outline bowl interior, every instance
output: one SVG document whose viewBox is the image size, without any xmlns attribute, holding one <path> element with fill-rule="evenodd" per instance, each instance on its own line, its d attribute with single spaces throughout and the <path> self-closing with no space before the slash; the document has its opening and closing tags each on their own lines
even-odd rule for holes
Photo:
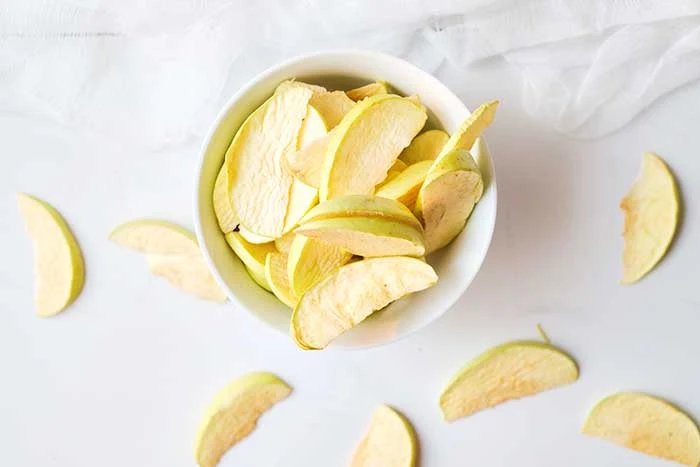
<svg viewBox="0 0 700 467">
<path fill-rule="evenodd" d="M 330 89 L 346 89 L 378 80 L 385 80 L 402 95 L 418 95 L 429 110 L 428 126 L 454 132 L 469 113 L 463 103 L 437 79 L 408 63 L 393 57 L 370 52 L 352 51 L 348 52 L 331 52 L 300 58 L 272 68 L 241 90 L 224 109 L 205 141 L 195 194 L 195 226 L 200 244 L 214 274 L 233 302 L 246 309 L 280 332 L 289 333 L 290 310 L 251 280 L 242 264 L 228 246 L 217 224 L 211 201 L 215 178 L 223 162 L 226 151 L 243 120 L 270 96 L 282 80 L 295 79 L 324 86 Z M 447 247 L 427 258 L 440 276 L 437 285 L 427 290 L 399 300 L 335 340 L 333 347 L 365 347 L 392 341 L 423 327 L 441 315 L 454 304 L 474 278 L 483 261 L 493 233 L 496 210 L 496 187 L 491 159 L 484 141 L 477 141 L 471 153 L 482 170 L 485 184 L 484 195 L 472 214 L 465 230 Z"/>
</svg>

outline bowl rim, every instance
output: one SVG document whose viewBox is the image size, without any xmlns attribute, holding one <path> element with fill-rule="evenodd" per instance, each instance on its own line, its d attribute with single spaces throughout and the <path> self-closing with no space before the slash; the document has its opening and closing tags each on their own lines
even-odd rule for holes
<svg viewBox="0 0 700 467">
<path fill-rule="evenodd" d="M 211 274 L 233 304 L 272 330 L 284 333 L 249 309 L 230 288 L 219 272 L 204 241 L 202 222 L 202 213 L 200 209 L 199 188 L 208 148 L 213 137 L 235 102 L 239 100 L 265 79 L 288 67 L 308 60 L 328 57 L 353 55 L 368 57 L 398 64 L 403 67 L 412 68 L 414 72 L 425 75 L 432 80 L 434 85 L 461 104 L 467 113 L 472 113 L 464 102 L 449 88 L 436 77 L 404 59 L 382 52 L 353 48 L 341 48 L 324 50 L 295 56 L 277 63 L 251 78 L 236 91 L 221 107 L 198 148 L 198 157 L 194 180 L 193 213 L 194 217 L 193 222 L 196 237 L 206 264 Z M 489 189 L 493 200 L 493 212 L 486 232 L 488 240 L 477 261 L 478 265 L 472 277 L 459 293 L 441 307 L 442 311 L 427 318 L 420 325 L 384 340 L 366 344 L 344 345 L 329 345 L 328 349 L 343 350 L 363 350 L 383 346 L 401 341 L 434 323 L 448 312 L 466 292 L 480 271 L 492 244 L 498 212 L 498 194 L 495 167 L 485 137 L 479 137 L 482 146 L 481 151 L 486 155 L 490 169 Z"/>
</svg>

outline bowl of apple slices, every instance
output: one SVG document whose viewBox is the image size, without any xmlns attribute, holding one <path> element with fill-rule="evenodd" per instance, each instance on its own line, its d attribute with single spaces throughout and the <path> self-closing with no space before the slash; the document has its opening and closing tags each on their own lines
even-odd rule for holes
<svg viewBox="0 0 700 467">
<path fill-rule="evenodd" d="M 394 341 L 427 325 L 451 308 L 472 282 L 483 262 L 493 234 L 496 214 L 496 182 L 492 162 L 482 134 L 494 119 L 498 101 L 487 102 L 471 113 L 457 96 L 434 77 L 407 62 L 388 55 L 364 51 L 334 51 L 299 57 L 271 68 L 243 87 L 224 107 L 204 141 L 196 181 L 194 211 L 196 236 L 212 272 L 232 302 L 287 335 L 300 349 L 313 350 L 330 347 L 361 348 Z"/>
</svg>

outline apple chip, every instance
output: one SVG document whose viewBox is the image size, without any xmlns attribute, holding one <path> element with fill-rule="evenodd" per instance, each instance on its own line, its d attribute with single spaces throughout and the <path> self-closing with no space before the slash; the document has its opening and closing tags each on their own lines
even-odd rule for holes
<svg viewBox="0 0 700 467">
<path fill-rule="evenodd" d="M 454 134 L 449 139 L 444 145 L 436 159 L 438 159 L 442 156 L 457 149 L 463 149 L 470 150 L 478 137 L 482 134 L 485 129 L 489 127 L 494 120 L 499 101 L 495 100 L 481 105 L 465 120 Z"/>
<path fill-rule="evenodd" d="M 347 96 L 354 101 L 359 101 L 371 96 L 387 94 L 389 91 L 387 83 L 383 81 L 376 81 L 378 82 L 371 83 L 358 88 L 351 89 L 346 92 Z"/>
<path fill-rule="evenodd" d="M 638 281 L 654 268 L 657 263 L 663 258 L 673 239 L 677 226 L 679 214 L 679 198 L 675 180 L 667 166 L 659 156 L 648 152 L 644 156 L 640 175 L 622 200 L 620 205 L 625 217 L 623 234 L 624 242 L 622 284 L 632 284 Z"/>
<path fill-rule="evenodd" d="M 317 189 L 302 182 L 301 180 L 295 179 L 292 185 L 290 195 L 290 199 L 284 226 L 284 233 L 287 233 L 297 226 L 300 220 L 311 208 L 317 204 L 318 200 L 318 191 Z"/>
<path fill-rule="evenodd" d="M 37 315 L 43 317 L 53 316 L 65 309 L 79 296 L 84 283 L 84 262 L 78 243 L 64 220 L 57 210 L 44 201 L 24 193 L 18 193 L 17 197 L 20 211 L 34 248 L 35 276 L 35 303 Z"/>
<path fill-rule="evenodd" d="M 363 260 L 345 265 L 307 291 L 300 299 L 292 315 L 292 332 L 295 340 L 301 347 L 309 349 L 322 349 L 337 337 L 361 322 L 375 311 L 406 295 L 426 289 L 437 283 L 437 275 L 431 266 L 419 259 L 404 257 L 382 257 Z"/>
<path fill-rule="evenodd" d="M 521 398 L 574 382 L 578 379 L 578 368 L 572 358 L 553 346 L 537 342 L 513 342 L 494 347 L 471 361 L 464 369 L 460 370 L 441 395 L 440 402 L 443 418 L 447 421 L 453 421 L 510 400 Z"/>
<path fill-rule="evenodd" d="M 433 163 L 432 161 L 428 160 L 412 164 L 394 178 L 378 187 L 375 196 L 396 200 L 402 203 L 409 209 L 413 209 L 415 205 L 416 199 L 419 191 L 424 182 Z"/>
<path fill-rule="evenodd" d="M 412 467 L 416 464 L 417 450 L 415 433 L 411 425 L 405 417 L 386 405 L 382 405 L 377 408 L 372 417 L 369 429 L 357 448 L 353 456 L 351 467 Z"/>
<path fill-rule="evenodd" d="M 339 247 L 323 241 L 301 235 L 296 235 L 293 240 L 289 249 L 288 268 L 288 276 L 291 289 L 296 296 L 300 296 L 321 280 L 351 259 L 352 254 Z"/>
<path fill-rule="evenodd" d="M 329 131 L 339 124 L 342 119 L 352 108 L 356 103 L 347 96 L 345 92 L 341 91 L 331 91 L 333 92 L 315 93 L 310 100 L 309 105 L 315 108 L 324 121 L 327 131 Z"/>
<path fill-rule="evenodd" d="M 386 94 L 366 98 L 351 109 L 331 134 L 325 156 L 321 174 L 319 199 L 323 201 L 339 196 L 357 194 L 372 194 L 375 186 L 385 179 L 388 171 L 400 153 L 410 142 L 423 126 L 428 116 L 422 107 L 407 99 L 399 96 Z"/>
<path fill-rule="evenodd" d="M 265 266 L 266 256 L 270 253 L 277 252 L 273 243 L 259 244 L 253 244 L 245 240 L 239 232 L 230 232 L 224 236 L 228 244 L 244 265 L 252 279 L 259 285 L 268 291 L 272 291 L 265 274 Z"/>
<path fill-rule="evenodd" d="M 438 155 L 449 139 L 449 135 L 445 132 L 441 130 L 429 130 L 415 137 L 413 141 L 403 151 L 400 155 L 399 159 L 410 165 L 423 161 L 431 161 L 437 158 Z"/>
<path fill-rule="evenodd" d="M 695 422 L 678 408 L 663 400 L 645 394 L 635 393 L 618 393 L 602 400 L 593 409 L 586 420 L 582 432 L 587 435 L 601 438 L 642 453 L 695 467 L 700 463 L 700 432 Z"/>
<path fill-rule="evenodd" d="M 165 278 L 171 285 L 184 292 L 202 299 L 221 303 L 226 301 L 226 296 L 214 279 L 200 254 L 178 254 L 174 255 L 148 254 L 146 257 L 149 270 L 155 275 Z"/>
<path fill-rule="evenodd" d="M 266 257 L 265 268 L 265 277 L 274 295 L 283 303 L 291 308 L 295 306 L 297 301 L 297 297 L 290 286 L 287 272 L 288 256 L 280 253 L 268 253 Z"/>
<path fill-rule="evenodd" d="M 109 239 L 121 246 L 145 253 L 162 254 L 194 254 L 200 252 L 196 239 L 193 233 L 176 224 L 166 221 L 146 219 L 142 219 L 128 222 L 117 227 L 110 233 Z"/>
<path fill-rule="evenodd" d="M 228 178 L 225 166 L 220 169 L 216 179 L 213 194 L 213 205 L 215 213 L 220 229 L 224 234 L 234 230 L 238 225 L 237 219 L 233 211 L 228 188 Z"/>
<path fill-rule="evenodd" d="M 328 143 L 332 132 L 311 142 L 302 149 L 288 154 L 284 162 L 286 170 L 299 180 L 310 186 L 317 188 L 320 186 L 321 174 Z"/>
<path fill-rule="evenodd" d="M 291 395 L 292 388 L 274 374 L 261 372 L 244 375 L 218 392 L 208 407 L 200 424 L 195 442 L 195 459 L 198 467 L 215 467 L 226 452 L 228 450 L 252 432 L 256 426 L 258 418 L 275 404 Z"/>
<path fill-rule="evenodd" d="M 414 227 L 418 229 L 423 229 L 420 223 L 409 209 L 400 203 L 394 200 L 368 195 L 349 195 L 332 199 L 321 203 L 308 212 L 300 222 L 302 224 L 319 220 L 342 217 L 376 217 L 392 219 Z"/>
<path fill-rule="evenodd" d="M 273 242 L 275 238 L 265 236 L 252 232 L 244 227 L 239 225 L 239 233 L 244 239 L 250 243 L 257 244 L 265 244 Z"/>
</svg>

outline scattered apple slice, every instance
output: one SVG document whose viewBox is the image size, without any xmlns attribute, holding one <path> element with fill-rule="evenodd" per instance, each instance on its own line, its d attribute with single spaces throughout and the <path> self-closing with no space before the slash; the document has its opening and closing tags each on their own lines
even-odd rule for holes
<svg viewBox="0 0 700 467">
<path fill-rule="evenodd" d="M 422 229 L 421 225 L 411 211 L 398 201 L 367 195 L 349 195 L 332 199 L 319 204 L 309 211 L 301 220 L 299 224 L 304 224 L 309 222 L 326 219 L 342 217 L 376 217 L 392 219 L 414 227 L 418 229 Z"/>
<path fill-rule="evenodd" d="M 560 386 L 572 383 L 578 379 L 578 368 L 573 359 L 555 347 L 547 344 L 536 342 L 511 342 L 494 347 L 477 357 L 456 375 L 441 395 L 440 402 L 443 418 L 447 421 L 453 421 L 481 410 L 495 406 L 509 400 L 518 399 Z"/>
<path fill-rule="evenodd" d="M 24 193 L 18 193 L 17 196 L 20 212 L 34 247 L 35 275 L 35 302 L 37 315 L 43 317 L 53 316 L 62 311 L 76 299 L 82 290 L 84 279 L 84 262 L 78 243 L 61 215 L 50 205 L 44 201 Z"/>
<path fill-rule="evenodd" d="M 228 450 L 252 432 L 256 425 L 259 417 L 277 403 L 291 395 L 292 388 L 275 375 L 271 373 L 251 373 L 241 377 L 218 392 L 208 407 L 199 426 L 195 442 L 195 459 L 199 467 L 215 467 L 226 452 Z"/>
<path fill-rule="evenodd" d="M 171 254 L 193 254 L 201 253 L 195 237 L 192 232 L 174 223 L 158 220 L 142 219 L 125 223 L 115 228 L 109 235 L 109 239 L 121 246 L 145 253 L 160 254 L 166 255 Z"/>
<path fill-rule="evenodd" d="M 221 303 L 226 301 L 226 295 L 219 287 L 202 258 L 200 254 L 178 254 L 174 255 L 148 254 L 146 258 L 149 269 L 153 274 L 164 278 L 172 285 L 182 291 L 200 298 Z"/>
<path fill-rule="evenodd" d="M 288 280 L 294 295 L 300 296 L 313 286 L 332 272 L 349 261 L 353 255 L 339 247 L 323 241 L 301 235 L 296 235 L 293 240 L 289 249 L 288 268 Z"/>
<path fill-rule="evenodd" d="M 414 211 L 417 218 L 422 219 L 425 231 L 425 239 L 426 253 L 430 253 L 443 247 L 453 240 L 464 228 L 472 210 L 483 194 L 483 182 L 480 170 L 466 149 L 457 149 L 436 159 L 430 169 L 424 182 L 417 195 Z"/>
<path fill-rule="evenodd" d="M 438 155 L 449 139 L 449 135 L 445 132 L 441 130 L 429 130 L 415 137 L 411 143 L 400 154 L 399 159 L 410 165 L 423 161 L 431 161 L 437 158 Z"/>
<path fill-rule="evenodd" d="M 674 237 L 679 217 L 679 198 L 675 180 L 668 167 L 660 157 L 652 153 L 645 153 L 643 160 L 640 175 L 622 200 L 620 206 L 624 213 L 625 219 L 623 234 L 624 242 L 622 284 L 633 284 L 649 273 L 664 256 Z"/>
<path fill-rule="evenodd" d="M 395 256 L 411 256 L 420 257 L 424 255 L 425 250 L 422 231 L 404 223 L 393 219 L 377 217 L 338 217 L 318 220 L 302 224 L 295 230 L 296 234 L 321 240 L 341 248 L 353 254 L 364 257 Z"/>
<path fill-rule="evenodd" d="M 321 174 L 319 199 L 324 201 L 338 196 L 356 194 L 371 194 L 377 184 L 386 178 L 386 174 L 400 153 L 410 142 L 423 126 L 428 116 L 422 107 L 407 99 L 396 95 L 385 94 L 366 98 L 351 109 L 331 134 L 325 156 Z"/>
<path fill-rule="evenodd" d="M 386 405 L 382 405 L 377 408 L 372 417 L 369 429 L 357 448 L 353 456 L 351 467 L 411 467 L 416 464 L 417 450 L 415 433 L 411 425 L 405 417 Z"/>
<path fill-rule="evenodd" d="M 239 232 L 231 232 L 225 235 L 225 239 L 231 248 L 245 266 L 252 279 L 259 285 L 268 291 L 272 291 L 270 285 L 265 276 L 265 263 L 267 254 L 276 252 L 275 245 L 271 243 L 261 244 L 253 244 L 245 240 Z"/>
<path fill-rule="evenodd" d="M 265 266 L 265 277 L 274 295 L 283 303 L 293 309 L 297 302 L 297 298 L 290 286 L 287 271 L 288 256 L 280 253 L 268 253 L 266 257 Z"/>
<path fill-rule="evenodd" d="M 425 180 L 430 169 L 434 161 L 427 160 L 418 162 L 409 166 L 393 179 L 377 188 L 375 196 L 396 200 L 402 203 L 409 209 L 413 209 L 415 204 L 418 193 Z"/>
<path fill-rule="evenodd" d="M 437 277 L 432 267 L 419 259 L 404 257 L 382 257 L 363 260 L 345 265 L 306 292 L 300 299 L 292 315 L 292 332 L 295 340 L 301 347 L 309 349 L 322 349 L 337 337 L 361 322 L 375 311 L 404 296 L 430 287 L 436 283 Z"/>
<path fill-rule="evenodd" d="M 234 230 L 238 225 L 237 219 L 233 211 L 228 188 L 228 178 L 226 169 L 224 165 L 220 170 L 217 176 L 213 192 L 213 205 L 216 217 L 220 228 L 223 233 L 227 233 Z"/>
<path fill-rule="evenodd" d="M 695 467 L 700 463 L 700 432 L 695 422 L 678 408 L 663 400 L 645 394 L 635 393 L 618 393 L 602 400 L 593 408 L 584 425 L 582 432 L 587 435 L 602 438 L 627 448 L 653 456 Z"/>
<path fill-rule="evenodd" d="M 494 120 L 499 101 L 495 100 L 481 105 L 466 119 L 444 145 L 436 159 L 457 149 L 463 149 L 470 150 L 474 144 L 476 140 L 483 132 Z"/>
<path fill-rule="evenodd" d="M 299 132 L 308 108 L 308 103 L 313 93 L 308 87 L 287 81 L 279 85 L 272 97 L 253 113 L 243 124 L 238 131 L 226 154 L 226 165 L 228 172 L 230 194 L 234 211 L 239 218 L 240 224 L 248 230 L 262 236 L 275 238 L 283 234 L 285 220 L 293 177 L 282 167 L 281 162 L 290 153 L 296 151 Z"/>
<path fill-rule="evenodd" d="M 348 97 L 354 101 L 359 101 L 371 96 L 387 94 L 389 91 L 387 83 L 383 81 L 378 81 L 360 87 L 349 90 L 346 93 Z"/>
</svg>

